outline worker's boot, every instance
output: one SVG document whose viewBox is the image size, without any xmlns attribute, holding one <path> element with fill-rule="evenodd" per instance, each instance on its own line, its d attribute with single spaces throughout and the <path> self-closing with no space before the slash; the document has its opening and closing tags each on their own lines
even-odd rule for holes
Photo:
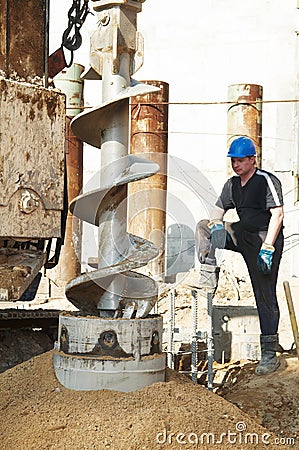
<svg viewBox="0 0 299 450">
<path fill-rule="evenodd" d="M 198 285 L 198 287 L 207 291 L 214 292 L 216 291 L 218 285 L 220 268 L 216 265 L 206 264 L 201 264 L 200 273 L 200 277 Z"/>
<path fill-rule="evenodd" d="M 279 366 L 279 361 L 276 355 L 276 351 L 278 350 L 278 334 L 274 335 L 260 335 L 261 353 L 261 360 L 255 371 L 256 375 L 262 375 L 270 373 L 275 371 Z"/>
</svg>

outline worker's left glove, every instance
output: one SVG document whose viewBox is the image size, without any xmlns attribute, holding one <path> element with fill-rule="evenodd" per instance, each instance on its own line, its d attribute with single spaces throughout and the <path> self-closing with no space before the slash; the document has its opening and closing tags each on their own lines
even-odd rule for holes
<svg viewBox="0 0 299 450">
<path fill-rule="evenodd" d="M 221 249 L 225 248 L 225 246 L 227 235 L 223 222 L 220 220 L 211 220 L 207 225 L 210 230 L 210 239 L 212 247 L 212 248 L 216 249 L 217 248 Z"/>
<path fill-rule="evenodd" d="M 258 270 L 264 274 L 270 274 L 271 272 L 272 264 L 273 254 L 275 250 L 274 246 L 264 243 L 263 243 L 257 258 L 257 264 Z"/>
<path fill-rule="evenodd" d="M 223 221 L 221 220 L 216 219 L 211 221 L 207 224 L 207 225 L 210 231 L 210 235 L 211 235 L 216 231 L 220 231 L 224 230 L 224 228 Z"/>
</svg>

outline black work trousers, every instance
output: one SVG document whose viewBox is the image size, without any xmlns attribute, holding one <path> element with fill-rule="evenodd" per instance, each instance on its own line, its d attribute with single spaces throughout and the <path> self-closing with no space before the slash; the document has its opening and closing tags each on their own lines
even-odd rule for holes
<svg viewBox="0 0 299 450">
<path fill-rule="evenodd" d="M 216 231 L 212 233 L 212 237 L 210 237 L 210 231 L 207 225 L 209 220 L 202 220 L 197 224 L 196 233 L 196 245 L 199 259 L 203 264 L 208 257 L 211 262 L 215 257 L 215 248 L 226 249 L 241 253 L 247 266 L 254 294 L 259 317 L 261 332 L 262 335 L 276 335 L 278 328 L 280 314 L 276 291 L 278 272 L 282 254 L 284 242 L 283 231 L 280 231 L 275 243 L 275 251 L 273 255 L 273 259 L 271 273 L 266 275 L 260 272 L 257 267 L 257 259 L 261 246 L 265 239 L 267 232 L 263 231 L 252 232 L 243 229 L 240 222 L 231 223 L 225 222 L 225 230 Z"/>
</svg>

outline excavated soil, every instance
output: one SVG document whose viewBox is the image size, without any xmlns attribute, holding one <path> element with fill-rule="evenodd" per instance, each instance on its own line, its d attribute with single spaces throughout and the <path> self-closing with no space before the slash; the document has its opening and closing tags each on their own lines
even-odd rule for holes
<svg viewBox="0 0 299 450">
<path fill-rule="evenodd" d="M 51 339 L 40 331 L 18 330 L 10 332 L 3 332 L 0 336 L 0 359 L 4 373 L 0 374 L 0 450 L 14 450 L 18 448 L 25 450 L 57 449 L 61 450 L 122 449 L 138 450 L 165 449 L 264 449 L 274 449 L 299 448 L 299 362 L 296 356 L 286 351 L 280 356 L 281 366 L 275 373 L 259 378 L 253 373 L 257 363 L 242 361 L 221 365 L 215 363 L 215 393 L 210 392 L 203 386 L 193 384 L 188 377 L 167 368 L 167 382 L 154 384 L 136 392 L 122 393 L 114 391 L 78 392 L 66 389 L 56 379 L 53 368 L 53 351 L 48 351 L 53 345 Z M 184 328 L 191 325 L 190 288 L 181 287 L 175 291 L 176 326 Z M 163 314 L 166 327 L 168 323 L 168 301 L 166 295 L 159 303 L 159 313 Z M 199 329 L 203 329 L 206 324 L 205 299 L 199 299 L 200 310 Z M 222 302 L 237 296 L 230 287 L 225 295 L 224 286 L 219 297 Z M 241 282 L 238 286 L 242 298 L 250 298 L 250 291 L 243 292 L 247 285 Z M 181 362 L 189 366 L 183 370 L 190 370 L 190 354 Z M 47 351 L 39 356 L 33 355 Z M 25 358 L 29 360 L 20 364 Z"/>
<path fill-rule="evenodd" d="M 158 448 L 173 449 L 211 448 L 220 450 L 253 448 L 258 449 L 284 449 L 288 446 L 279 443 L 279 438 L 258 424 L 247 414 L 236 406 L 200 385 L 194 385 L 187 377 L 167 369 L 167 382 L 156 383 L 139 391 L 127 393 L 106 390 L 100 391 L 72 391 L 61 386 L 55 376 L 53 368 L 53 352 L 49 351 L 12 368 L 0 375 L 0 425 L 1 449 L 12 450 L 19 448 L 23 450 L 61 449 L 70 450 L 112 449 L 149 450 Z"/>
<path fill-rule="evenodd" d="M 224 383 L 219 393 L 226 399 L 231 402 L 250 415 L 257 422 L 279 436 L 283 436 L 287 442 L 291 438 L 295 438 L 294 447 L 299 448 L 299 362 L 297 357 L 285 354 L 280 356 L 280 367 L 276 372 L 263 376 L 256 376 L 254 373 L 255 365 L 251 363 L 242 368 L 235 365 L 234 369 L 235 373 L 230 377 L 233 382 Z"/>
</svg>

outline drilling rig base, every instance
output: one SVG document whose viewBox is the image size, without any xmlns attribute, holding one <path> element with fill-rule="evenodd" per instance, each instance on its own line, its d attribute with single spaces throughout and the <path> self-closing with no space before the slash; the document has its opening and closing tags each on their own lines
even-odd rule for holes
<svg viewBox="0 0 299 450">
<path fill-rule="evenodd" d="M 162 353 L 163 320 L 161 316 L 155 315 L 138 319 L 108 319 L 76 312 L 62 312 L 59 317 L 58 339 L 55 345 L 54 358 L 54 368 L 57 379 L 64 387 L 75 390 L 99 390 L 108 389 L 126 392 L 137 390 L 156 382 L 165 381 L 166 355 Z"/>
<path fill-rule="evenodd" d="M 64 387 L 78 391 L 85 390 L 112 390 L 124 392 L 134 391 L 140 389 L 156 382 L 165 381 L 165 372 L 166 358 L 165 354 L 155 355 L 144 357 L 139 361 L 126 359 L 118 359 L 106 360 L 99 358 L 86 357 L 82 356 L 61 354 L 60 352 L 54 352 L 54 363 L 55 373 L 58 380 Z"/>
</svg>

